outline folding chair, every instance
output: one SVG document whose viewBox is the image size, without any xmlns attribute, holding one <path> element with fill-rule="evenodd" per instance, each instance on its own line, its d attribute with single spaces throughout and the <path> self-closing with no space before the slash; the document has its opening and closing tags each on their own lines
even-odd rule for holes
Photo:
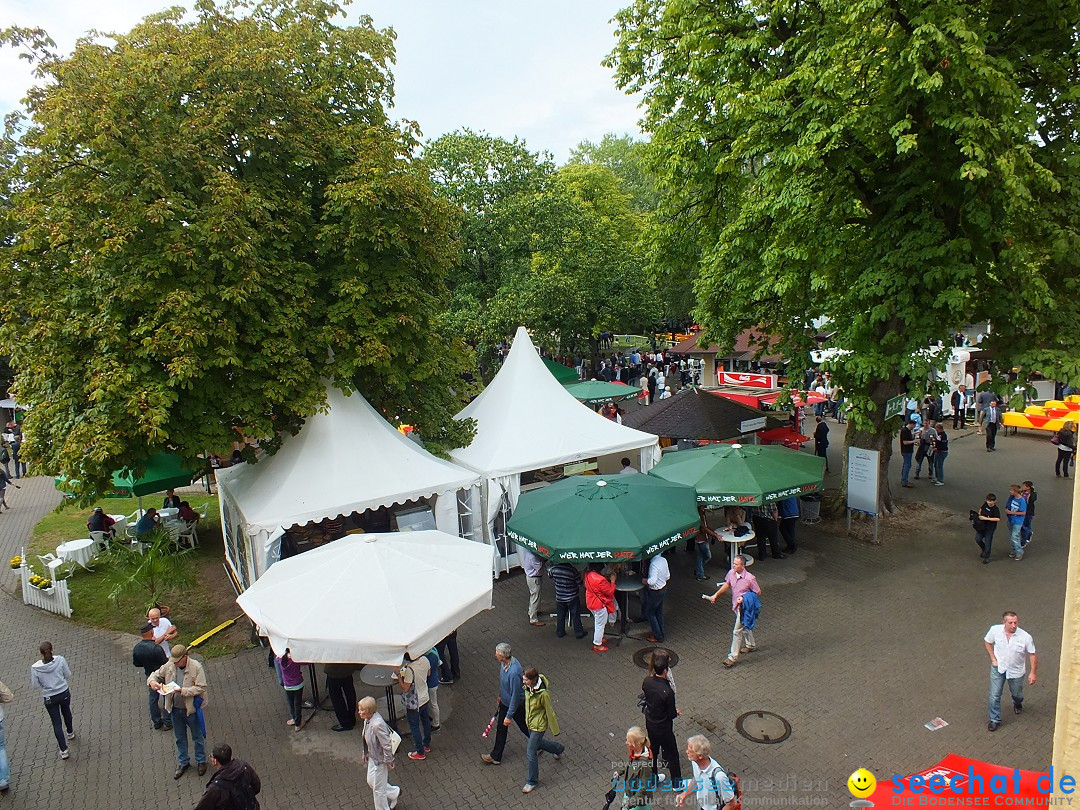
<svg viewBox="0 0 1080 810">
<path fill-rule="evenodd" d="M 55 582 L 57 578 L 57 571 L 67 562 L 51 553 L 47 553 L 44 555 L 38 555 L 39 560 L 48 572 L 51 580 Z"/>
</svg>

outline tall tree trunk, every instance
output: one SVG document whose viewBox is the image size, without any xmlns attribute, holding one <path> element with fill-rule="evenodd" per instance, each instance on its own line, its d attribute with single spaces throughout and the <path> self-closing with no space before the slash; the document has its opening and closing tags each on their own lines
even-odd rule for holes
<svg viewBox="0 0 1080 810">
<path fill-rule="evenodd" d="M 853 424 L 849 426 L 845 439 L 843 456 L 840 467 L 842 478 L 840 488 L 841 499 L 840 503 L 846 507 L 847 464 L 848 448 L 853 447 L 879 451 L 879 514 L 895 513 L 897 507 L 892 495 L 888 473 L 892 452 L 893 429 L 886 426 L 884 417 L 886 402 L 902 392 L 902 382 L 899 374 L 894 373 L 887 378 L 872 384 L 868 393 L 876 407 L 870 415 L 872 430 L 857 429 Z"/>
<path fill-rule="evenodd" d="M 592 377 L 598 377 L 599 371 L 599 341 L 596 336 L 590 335 L 588 339 L 590 350 L 590 360 L 592 367 Z"/>
</svg>

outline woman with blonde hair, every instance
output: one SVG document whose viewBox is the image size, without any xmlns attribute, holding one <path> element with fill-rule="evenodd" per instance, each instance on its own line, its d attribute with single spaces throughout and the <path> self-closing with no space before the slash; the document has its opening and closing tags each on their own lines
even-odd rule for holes
<svg viewBox="0 0 1080 810">
<path fill-rule="evenodd" d="M 616 774 L 616 791 L 621 787 L 623 794 L 621 808 L 651 808 L 655 785 L 655 778 L 652 769 L 652 757 L 646 732 L 639 726 L 633 726 L 626 733 L 627 762 L 622 772 Z"/>
</svg>

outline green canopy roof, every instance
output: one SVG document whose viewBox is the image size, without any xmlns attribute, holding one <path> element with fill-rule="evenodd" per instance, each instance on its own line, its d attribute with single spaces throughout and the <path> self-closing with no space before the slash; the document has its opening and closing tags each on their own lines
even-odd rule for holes
<svg viewBox="0 0 1080 810">
<path fill-rule="evenodd" d="M 547 357 L 541 359 L 552 374 L 561 384 L 574 383 L 578 382 L 578 374 L 576 370 L 563 365 Z"/>
<path fill-rule="evenodd" d="M 587 403 L 611 403 L 634 398 L 641 395 L 641 389 L 628 385 L 596 380 L 577 382 L 565 385 L 566 390 L 580 401 Z"/>
<path fill-rule="evenodd" d="M 141 496 L 173 488 L 189 486 L 195 473 L 190 465 L 186 464 L 181 457 L 171 453 L 160 453 L 147 460 L 145 472 L 135 480 L 130 469 L 124 468 L 113 473 L 112 480 L 113 486 L 117 492 L 126 492 L 133 496 Z"/>
<path fill-rule="evenodd" d="M 697 531 L 699 520 L 693 489 L 641 474 L 604 476 L 572 476 L 540 489 L 523 494 L 507 526 L 508 536 L 515 542 L 554 562 L 627 561 L 651 557 Z"/>
<path fill-rule="evenodd" d="M 697 492 L 697 500 L 711 505 L 733 505 L 756 506 L 819 490 L 823 481 L 825 459 L 805 452 L 780 446 L 715 444 L 697 448 L 667 453 L 648 475 L 694 487 Z"/>
</svg>

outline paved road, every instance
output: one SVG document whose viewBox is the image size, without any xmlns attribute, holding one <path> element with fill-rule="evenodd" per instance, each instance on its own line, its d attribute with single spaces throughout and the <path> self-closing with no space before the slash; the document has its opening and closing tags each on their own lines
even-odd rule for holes
<svg viewBox="0 0 1080 810">
<path fill-rule="evenodd" d="M 922 768 L 950 751 L 1026 768 L 1045 768 L 1050 758 L 1072 489 L 1049 474 L 1054 456 L 1044 439 L 1026 435 L 999 439 L 999 452 L 989 455 L 971 433 L 954 437 L 945 487 L 920 486 L 902 496 L 932 506 L 919 530 L 878 548 L 800 526 L 800 552 L 792 558 L 754 566 L 766 595 L 758 651 L 727 672 L 721 665 L 730 641 L 731 613 L 701 601 L 689 554 L 677 553 L 668 608 L 669 644 L 683 659 L 675 671 L 683 717 L 675 727 L 681 740 L 691 733 L 708 733 L 723 762 L 743 776 L 748 808 L 782 798 L 806 797 L 837 806 L 848 803 L 845 780 L 856 767 L 867 766 L 881 778 Z M 601 806 L 610 762 L 622 757 L 622 736 L 629 725 L 642 721 L 635 704 L 643 673 L 631 661 L 640 644 L 631 640 L 606 655 L 595 655 L 585 641 L 555 638 L 552 626 L 533 628 L 524 623 L 526 588 L 519 576 L 495 586 L 495 608 L 461 630 L 464 680 L 440 690 L 445 720 L 427 762 L 401 761 L 393 776 L 404 788 L 400 808 L 589 808 Z M 149 729 L 140 675 L 128 662 L 134 637 L 90 630 L 31 608 L 0 592 L 0 678 L 17 693 L 5 720 L 13 788 L 0 797 L 0 807 L 140 810 L 152 804 L 189 808 L 201 793 L 202 781 L 192 771 L 175 784 L 172 737 Z M 210 701 L 207 712 L 210 739 L 228 741 L 263 774 L 263 808 L 366 808 L 372 803 L 357 761 L 359 735 L 331 733 L 332 713 L 321 713 L 298 735 L 287 730 L 285 702 L 261 651 L 209 661 Z M 526 664 L 536 664 L 550 677 L 568 754 L 559 762 L 541 760 L 541 788 L 527 797 L 519 792 L 525 776 L 524 741 L 513 729 L 503 765 L 484 766 L 478 756 L 488 748 L 480 736 L 494 705 L 496 678 L 493 646 L 508 639 Z M 1006 608 L 1017 610 L 1040 649 L 1040 682 L 1029 690 L 1024 716 L 1006 715 L 1002 729 L 987 733 L 985 699 L 988 669 L 981 636 Z M 966 515 L 989 489 L 1003 496 L 1010 482 L 1035 479 L 1040 495 L 1034 545 L 1019 565 L 1005 558 L 1008 544 L 1000 530 L 994 564 L 980 566 Z M 73 704 L 79 734 L 70 761 L 59 760 L 44 710 L 27 685 L 27 668 L 46 637 L 74 667 Z M 28 479 L 0 520 L 0 558 L 6 561 L 57 499 L 48 479 Z M 775 746 L 750 743 L 735 732 L 735 717 L 755 709 L 776 712 L 792 723 L 791 738 Z M 922 726 L 937 715 L 951 724 L 935 733 Z M 0 579 L 10 592 L 15 576 L 5 567 Z"/>
</svg>

